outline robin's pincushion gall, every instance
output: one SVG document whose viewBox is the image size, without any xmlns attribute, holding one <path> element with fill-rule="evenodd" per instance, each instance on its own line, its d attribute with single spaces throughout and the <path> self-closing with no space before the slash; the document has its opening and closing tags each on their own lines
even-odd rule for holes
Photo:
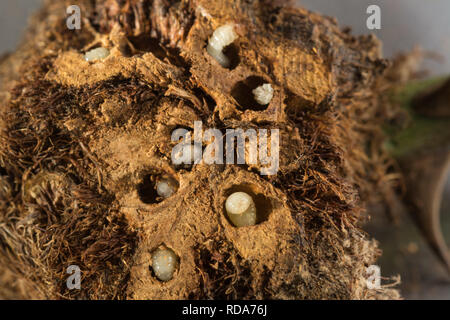
<svg viewBox="0 0 450 320">
<path fill-rule="evenodd" d="M 387 62 L 381 58 L 379 41 L 371 36 L 355 37 L 339 28 L 334 19 L 277 1 L 239 0 L 78 0 L 82 21 L 80 30 L 67 29 L 65 11 L 69 1 L 48 1 L 32 21 L 25 39 L 17 51 L 1 60 L 0 211 L 0 267 L 7 275 L 0 287 L 10 288 L 9 296 L 24 298 L 56 298 L 199 299 L 206 298 L 263 299 L 326 299 L 397 298 L 397 290 L 390 288 L 368 289 L 366 269 L 379 255 L 376 242 L 360 229 L 365 198 L 372 186 L 384 180 L 386 168 L 378 137 L 380 130 L 379 88 Z M 171 133 L 178 128 L 192 129 L 195 120 L 210 128 L 280 129 L 279 171 L 271 175 L 260 175 L 259 164 L 194 164 L 180 167 L 171 161 Z M 226 202 L 236 195 L 246 198 L 257 216 L 247 226 L 235 226 Z M 81 290 L 69 290 L 65 284 L 67 266 L 78 265 L 82 273 Z"/>
</svg>

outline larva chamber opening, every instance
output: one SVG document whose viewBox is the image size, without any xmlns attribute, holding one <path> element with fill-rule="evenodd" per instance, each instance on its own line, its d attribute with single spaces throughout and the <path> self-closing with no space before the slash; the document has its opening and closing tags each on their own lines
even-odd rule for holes
<svg viewBox="0 0 450 320">
<path fill-rule="evenodd" d="M 159 203 L 172 196 L 177 192 L 179 185 L 177 180 L 170 176 L 166 174 L 145 174 L 141 180 L 141 183 L 137 185 L 137 190 L 139 198 L 143 203 L 148 204 L 152 204 Z"/>
<path fill-rule="evenodd" d="M 246 79 L 235 84 L 235 85 L 232 89 L 231 94 L 238 104 L 238 108 L 242 111 L 247 110 L 261 111 L 266 110 L 269 104 L 263 105 L 257 102 L 253 91 L 257 88 L 262 86 L 269 82 L 261 77 L 255 76 L 251 76 Z"/>
</svg>

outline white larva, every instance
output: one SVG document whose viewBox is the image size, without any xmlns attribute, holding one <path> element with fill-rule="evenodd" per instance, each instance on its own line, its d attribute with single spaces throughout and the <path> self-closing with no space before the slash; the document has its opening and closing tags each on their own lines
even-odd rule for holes
<svg viewBox="0 0 450 320">
<path fill-rule="evenodd" d="M 266 83 L 254 89 L 252 92 L 257 103 L 261 105 L 266 105 L 270 103 L 273 97 L 273 95 L 274 91 L 270 83 Z"/>
<path fill-rule="evenodd" d="M 163 247 L 154 251 L 152 255 L 152 268 L 157 278 L 162 281 L 167 281 L 171 280 L 176 269 L 178 265 L 178 258 L 174 252 L 170 249 Z"/>
<path fill-rule="evenodd" d="M 86 61 L 90 62 L 91 61 L 103 60 L 104 59 L 110 55 L 110 51 L 108 49 L 101 47 L 90 50 L 86 53 L 84 57 Z"/>
<path fill-rule="evenodd" d="M 238 36 L 234 30 L 234 24 L 225 24 L 215 30 L 208 42 L 207 51 L 212 57 L 216 59 L 221 66 L 225 68 L 229 67 L 230 61 L 228 57 L 227 58 L 223 52 L 224 48 L 234 42 L 238 37 Z"/>
<path fill-rule="evenodd" d="M 173 186 L 171 182 L 168 180 L 164 179 L 159 181 L 156 183 L 156 191 L 159 196 L 164 198 L 166 199 L 173 195 L 174 191 L 175 191 Z"/>
<path fill-rule="evenodd" d="M 257 215 L 256 208 L 255 204 L 252 198 L 249 194 L 242 192 L 235 192 L 229 196 L 226 200 L 225 204 L 225 208 L 229 219 L 236 227 L 251 226 L 256 224 Z"/>
</svg>

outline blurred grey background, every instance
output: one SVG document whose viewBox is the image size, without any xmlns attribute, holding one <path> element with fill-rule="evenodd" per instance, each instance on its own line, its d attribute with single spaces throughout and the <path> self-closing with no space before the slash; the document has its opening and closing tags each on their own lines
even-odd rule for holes
<svg viewBox="0 0 450 320">
<path fill-rule="evenodd" d="M 3 52 L 13 50 L 19 42 L 22 34 L 27 25 L 27 18 L 41 5 L 41 0 L 0 0 L 0 54 L 5 53 Z"/>
<path fill-rule="evenodd" d="M 312 10 L 337 18 L 341 26 L 350 26 L 355 34 L 366 34 L 372 32 L 366 28 L 366 21 L 368 16 L 366 12 L 368 5 L 377 4 L 381 9 L 381 29 L 373 32 L 383 41 L 385 57 L 391 57 L 400 52 L 410 50 L 419 44 L 423 49 L 440 55 L 442 59 L 427 59 L 422 66 L 433 75 L 450 74 L 450 0 L 297 0 L 298 4 Z M 398 225 L 390 225 L 386 217 L 377 217 L 383 228 L 379 228 L 375 225 L 368 225 L 367 230 L 379 241 L 384 254 L 379 262 L 383 276 L 401 275 L 402 279 L 401 289 L 405 298 L 414 299 L 450 299 L 450 284 L 447 276 L 435 257 L 430 251 L 410 219 L 406 215 Z M 27 19 L 31 13 L 39 7 L 41 0 L 0 0 L 0 54 L 6 51 L 13 51 L 20 40 L 21 35 L 27 24 Z M 450 183 L 448 183 L 445 200 L 442 207 L 442 219 L 448 243 L 450 243 Z"/>
</svg>

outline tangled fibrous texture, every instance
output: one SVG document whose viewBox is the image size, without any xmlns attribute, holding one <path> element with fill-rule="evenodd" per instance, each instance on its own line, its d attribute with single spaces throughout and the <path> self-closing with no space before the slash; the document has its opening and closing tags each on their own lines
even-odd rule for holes
<svg viewBox="0 0 450 320">
<path fill-rule="evenodd" d="M 126 299 L 264 299 L 339 299 L 398 298 L 395 288 L 368 289 L 366 268 L 375 262 L 379 252 L 376 242 L 361 230 L 365 197 L 373 186 L 389 183 L 384 174 L 388 166 L 378 144 L 380 113 L 378 98 L 387 62 L 381 58 L 379 42 L 372 36 L 353 37 L 329 18 L 276 1 L 240 0 L 79 0 L 83 22 L 80 30 L 69 30 L 66 25 L 66 1 L 48 1 L 35 17 L 23 43 L 15 53 L 1 57 L 0 74 L 1 119 L 0 128 L 0 294 L 5 298 Z M 260 176 L 260 165 L 173 165 L 171 132 L 178 128 L 192 129 L 194 121 L 202 121 L 205 128 L 280 129 L 280 167 L 276 175 Z M 237 228 L 228 220 L 224 201 L 235 192 L 245 192 L 253 199 L 258 217 L 255 225 Z M 215 29 L 231 23 L 238 37 L 222 51 L 229 61 L 225 68 L 205 50 Z M 162 282 L 152 270 L 152 255 L 160 246 L 172 251 L 178 267 Z M 82 273 L 81 290 L 69 290 L 66 286 L 68 265 L 78 265 Z M 267 83 L 274 89 L 267 106 L 255 102 L 253 90 Z M 171 180 L 171 194 L 156 192 L 155 184 Z M 86 60 L 85 54 L 96 48 L 106 48 L 109 53 Z"/>
</svg>

